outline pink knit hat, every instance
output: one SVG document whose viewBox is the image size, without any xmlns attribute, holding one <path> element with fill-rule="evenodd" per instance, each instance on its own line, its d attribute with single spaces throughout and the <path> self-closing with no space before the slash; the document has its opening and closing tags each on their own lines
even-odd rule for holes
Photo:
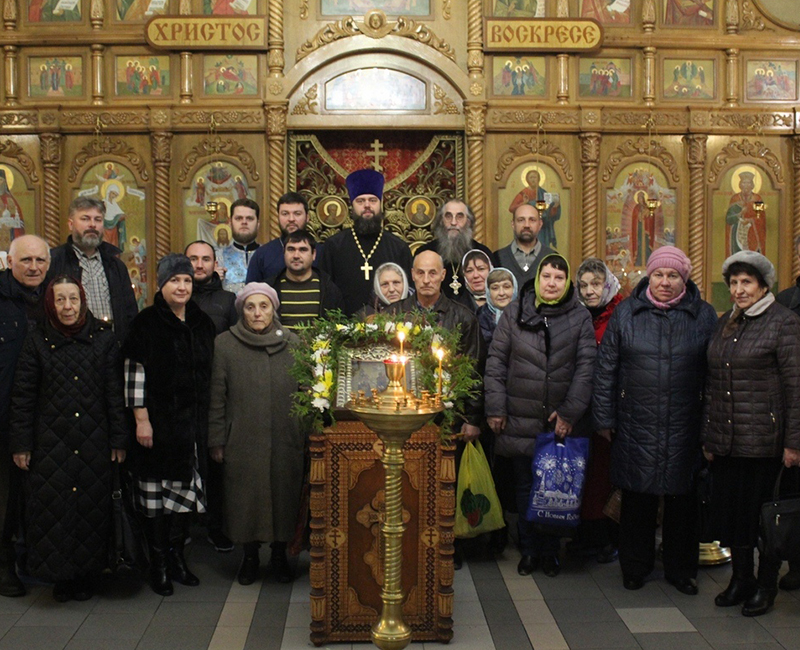
<svg viewBox="0 0 800 650">
<path fill-rule="evenodd" d="M 655 269 L 662 268 L 668 268 L 677 270 L 685 282 L 688 278 L 692 270 L 692 266 L 690 261 L 683 251 L 673 246 L 662 246 L 653 251 L 647 262 L 646 271 L 649 276 Z"/>
<path fill-rule="evenodd" d="M 236 294 L 235 307 L 241 318 L 245 300 L 250 296 L 258 294 L 266 295 L 273 304 L 276 313 L 280 306 L 280 302 L 277 293 L 273 287 L 266 283 L 260 282 L 252 282 L 247 284 Z"/>
</svg>

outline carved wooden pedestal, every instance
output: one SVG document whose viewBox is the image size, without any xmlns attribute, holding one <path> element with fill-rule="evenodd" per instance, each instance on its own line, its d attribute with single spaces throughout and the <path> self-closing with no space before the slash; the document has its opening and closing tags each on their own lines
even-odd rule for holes
<svg viewBox="0 0 800 650">
<path fill-rule="evenodd" d="M 380 512 L 383 507 L 383 470 L 380 460 L 382 442 L 360 422 L 345 421 L 311 438 L 311 641 L 318 646 L 331 642 L 370 642 L 370 632 L 381 611 L 382 555 L 379 525 Z M 403 608 L 404 619 L 412 630 L 412 641 L 438 640 L 447 643 L 452 637 L 453 529 L 455 485 L 454 447 L 440 443 L 439 427 L 427 426 L 411 436 L 404 447 L 403 504 L 406 529 L 403 540 L 402 583 L 406 598 Z"/>
</svg>

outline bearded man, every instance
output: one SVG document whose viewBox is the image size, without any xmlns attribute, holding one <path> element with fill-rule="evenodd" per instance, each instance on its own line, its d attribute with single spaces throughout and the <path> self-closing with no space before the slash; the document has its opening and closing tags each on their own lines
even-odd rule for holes
<svg viewBox="0 0 800 650">
<path fill-rule="evenodd" d="M 352 227 L 341 231 L 327 240 L 319 260 L 319 267 L 341 291 L 344 299 L 345 312 L 349 317 L 368 303 L 374 280 L 374 272 L 382 263 L 395 262 L 409 275 L 412 259 L 410 250 L 404 241 L 384 228 L 384 217 L 382 206 L 384 179 L 383 175 L 371 169 L 362 169 L 352 173 L 345 179 L 351 202 Z"/>
<path fill-rule="evenodd" d="M 467 252 L 473 249 L 479 249 L 492 259 L 492 253 L 489 248 L 473 239 L 473 231 L 475 220 L 473 212 L 465 202 L 455 199 L 447 202 L 439 209 L 432 223 L 434 239 L 418 249 L 416 255 L 426 251 L 433 251 L 441 256 L 446 274 L 441 288 L 446 297 L 471 307 L 468 291 L 463 276 L 462 261 Z"/>
</svg>

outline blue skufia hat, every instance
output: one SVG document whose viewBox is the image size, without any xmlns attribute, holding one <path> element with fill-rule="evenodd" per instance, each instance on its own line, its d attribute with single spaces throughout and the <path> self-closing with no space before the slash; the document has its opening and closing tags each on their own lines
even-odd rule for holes
<svg viewBox="0 0 800 650">
<path fill-rule="evenodd" d="M 384 178 L 382 174 L 372 169 L 361 169 L 353 172 L 346 177 L 346 184 L 351 202 L 357 197 L 366 194 L 370 194 L 382 199 L 384 184 Z"/>
</svg>

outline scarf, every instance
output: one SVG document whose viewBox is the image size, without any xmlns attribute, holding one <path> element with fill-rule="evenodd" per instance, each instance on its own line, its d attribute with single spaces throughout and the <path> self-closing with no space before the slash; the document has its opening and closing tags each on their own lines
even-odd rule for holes
<svg viewBox="0 0 800 650">
<path fill-rule="evenodd" d="M 686 284 L 680 294 L 674 298 L 666 302 L 660 302 L 652 295 L 649 284 L 646 290 L 646 295 L 650 302 L 658 308 L 661 309 L 666 310 L 677 305 L 682 300 L 686 293 Z"/>
<path fill-rule="evenodd" d="M 743 310 L 736 306 L 732 310 L 728 320 L 724 325 L 722 333 L 723 338 L 727 338 L 737 331 L 741 322 L 747 317 L 754 317 L 760 315 L 770 306 L 776 301 L 775 296 L 769 291 L 761 299 L 746 309 Z"/>
<path fill-rule="evenodd" d="M 556 254 L 548 254 L 541 261 L 537 270 L 534 282 L 535 296 L 535 305 L 537 309 L 542 305 L 557 305 L 566 297 L 571 285 L 569 280 L 570 274 L 569 264 L 567 260 L 560 255 Z M 563 292 L 557 298 L 550 300 L 541 299 L 540 280 L 540 276 L 544 265 L 549 263 L 548 260 L 552 257 L 557 257 L 564 260 L 567 266 L 566 276 L 566 280 Z"/>
<path fill-rule="evenodd" d="M 66 337 L 72 337 L 81 331 L 85 324 L 88 311 L 88 307 L 84 290 L 80 283 L 70 276 L 60 275 L 50 282 L 46 290 L 44 303 L 45 314 L 51 326 L 57 331 Z M 65 284 L 59 281 L 66 278 L 70 283 L 78 287 L 80 298 L 80 308 L 78 318 L 74 324 L 68 325 L 63 324 L 58 318 L 55 305 L 55 294 L 54 287 L 57 282 Z"/>
</svg>

